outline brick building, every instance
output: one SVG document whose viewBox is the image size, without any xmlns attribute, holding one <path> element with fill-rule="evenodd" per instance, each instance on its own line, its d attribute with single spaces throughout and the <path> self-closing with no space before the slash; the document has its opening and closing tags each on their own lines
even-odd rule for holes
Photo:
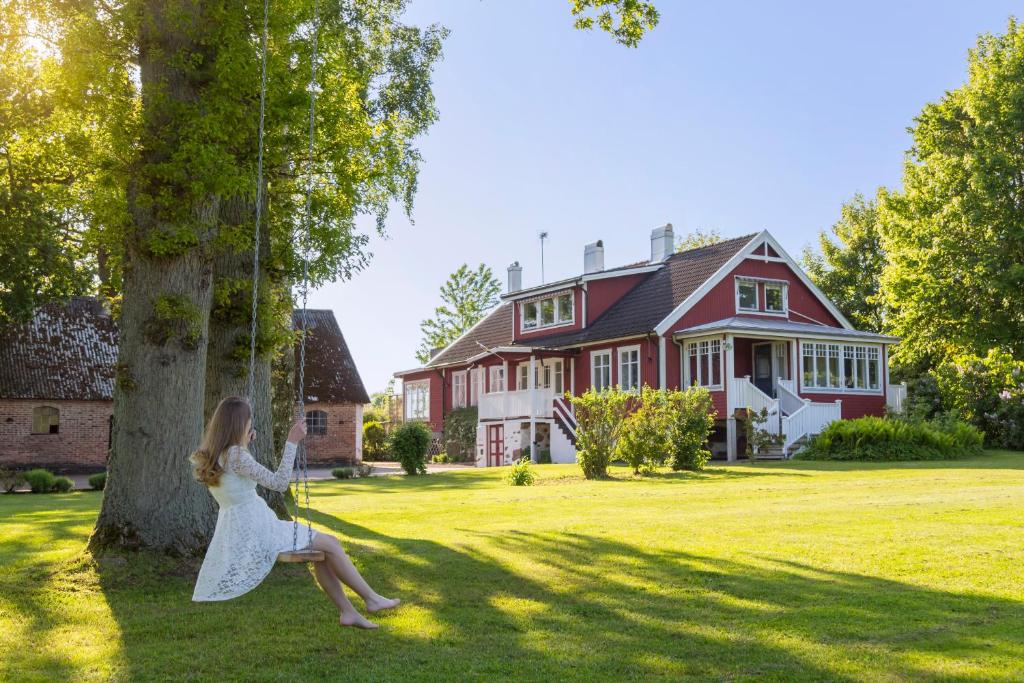
<svg viewBox="0 0 1024 683">
<path fill-rule="evenodd" d="M 0 467 L 26 468 L 41 467 L 67 472 L 98 471 L 105 466 L 110 442 L 113 407 L 113 385 L 117 351 L 117 325 L 99 300 L 87 297 L 76 297 L 64 303 L 51 303 L 40 308 L 28 324 L 0 328 Z M 309 437 L 307 443 L 310 462 L 320 464 L 361 461 L 362 407 L 369 399 L 332 311 L 309 310 L 305 381 Z"/>
</svg>

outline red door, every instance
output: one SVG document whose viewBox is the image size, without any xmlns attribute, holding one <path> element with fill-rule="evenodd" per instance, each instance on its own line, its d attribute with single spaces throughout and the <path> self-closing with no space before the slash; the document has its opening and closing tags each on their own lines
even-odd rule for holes
<svg viewBox="0 0 1024 683">
<path fill-rule="evenodd" d="M 488 426 L 488 437 L 487 441 L 488 445 L 488 458 L 487 462 L 488 466 L 500 466 L 503 460 L 504 442 L 503 434 L 504 428 L 502 424 Z"/>
</svg>

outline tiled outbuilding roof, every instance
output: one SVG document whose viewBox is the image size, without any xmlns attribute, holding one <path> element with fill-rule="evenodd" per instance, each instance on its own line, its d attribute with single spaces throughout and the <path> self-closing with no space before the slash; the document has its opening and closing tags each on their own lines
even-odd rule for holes
<svg viewBox="0 0 1024 683">
<path fill-rule="evenodd" d="M 513 341 L 513 303 L 503 303 L 461 337 L 431 359 L 427 367 L 462 362 L 483 352 L 485 348 L 490 349 L 501 346 L 510 346 Z"/>
<path fill-rule="evenodd" d="M 49 303 L 39 308 L 31 320 L 23 325 L 10 325 L 0 329 L 0 398 L 13 399 L 77 400 L 112 400 L 114 372 L 117 355 L 117 334 L 114 322 L 100 301 L 87 297 L 75 297 L 66 302 Z"/>
<path fill-rule="evenodd" d="M 752 234 L 727 240 L 711 245 L 674 254 L 665 261 L 665 267 L 653 273 L 628 292 L 585 329 L 522 342 L 521 344 L 536 347 L 560 347 L 581 343 L 649 333 L 678 306 L 756 236 Z"/>
<path fill-rule="evenodd" d="M 324 309 L 307 309 L 305 326 L 302 322 L 302 310 L 296 310 L 293 314 L 293 323 L 296 329 L 308 329 L 305 363 L 305 402 L 366 404 L 370 400 L 338 324 L 332 311 Z M 296 347 L 296 363 L 298 363 L 298 347 Z"/>
</svg>

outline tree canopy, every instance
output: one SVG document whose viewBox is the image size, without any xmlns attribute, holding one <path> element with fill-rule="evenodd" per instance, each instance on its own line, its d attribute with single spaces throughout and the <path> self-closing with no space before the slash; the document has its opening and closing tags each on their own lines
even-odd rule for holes
<svg viewBox="0 0 1024 683">
<path fill-rule="evenodd" d="M 481 264 L 474 270 L 470 270 L 467 264 L 462 264 L 440 288 L 441 305 L 435 309 L 432 317 L 421 322 L 420 326 L 423 337 L 416 356 L 421 363 L 428 362 L 433 350 L 447 346 L 480 320 L 498 304 L 501 286 L 490 267 Z"/>
<path fill-rule="evenodd" d="M 718 243 L 723 240 L 721 233 L 716 229 L 702 229 L 698 228 L 679 238 L 675 247 L 675 252 L 681 252 L 706 246 Z"/>
</svg>

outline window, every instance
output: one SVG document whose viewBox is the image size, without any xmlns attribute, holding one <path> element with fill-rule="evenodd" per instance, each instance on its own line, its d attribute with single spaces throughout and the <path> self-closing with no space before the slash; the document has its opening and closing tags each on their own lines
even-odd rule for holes
<svg viewBox="0 0 1024 683">
<path fill-rule="evenodd" d="M 561 394 L 563 382 L 563 367 L 561 359 L 535 360 L 535 377 L 534 384 L 535 388 L 553 389 L 555 393 Z"/>
<path fill-rule="evenodd" d="M 640 381 L 639 346 L 621 348 L 618 350 L 619 370 L 619 386 L 624 390 L 632 390 L 639 389 Z"/>
<path fill-rule="evenodd" d="M 873 346 L 803 342 L 802 347 L 803 371 L 803 386 L 809 389 L 826 389 L 834 391 L 878 391 L 880 387 L 880 348 Z"/>
<path fill-rule="evenodd" d="M 560 396 L 564 393 L 563 374 L 563 361 L 558 359 L 551 361 L 552 375 L 552 379 L 551 386 L 556 394 Z"/>
<path fill-rule="evenodd" d="M 591 365 L 592 375 L 591 380 L 592 388 L 596 391 L 602 391 L 611 387 L 611 351 L 606 351 L 591 352 Z"/>
<path fill-rule="evenodd" d="M 41 406 L 33 408 L 32 417 L 32 434 L 59 434 L 59 409 L 51 406 Z"/>
<path fill-rule="evenodd" d="M 574 323 L 574 298 L 572 292 L 564 292 L 559 294 L 521 303 L 521 329 L 525 331 L 554 326 L 568 325 Z"/>
<path fill-rule="evenodd" d="M 498 392 L 503 392 L 506 390 L 505 385 L 505 370 L 504 366 L 491 366 L 489 369 L 489 390 L 491 393 Z"/>
<path fill-rule="evenodd" d="M 758 302 L 757 284 L 755 280 L 737 279 L 736 286 L 737 310 L 743 310 L 756 311 L 759 309 Z"/>
<path fill-rule="evenodd" d="M 482 374 L 483 370 L 480 368 L 476 368 L 469 371 L 470 382 L 469 405 L 474 406 L 478 405 L 478 399 L 480 392 L 480 387 L 482 379 Z"/>
<path fill-rule="evenodd" d="M 327 431 L 327 412 L 320 410 L 311 410 L 305 414 L 307 434 L 311 436 L 324 436 Z"/>
<path fill-rule="evenodd" d="M 467 406 L 467 395 L 466 372 L 462 371 L 453 373 L 452 378 L 452 402 L 453 408 L 462 408 Z"/>
<path fill-rule="evenodd" d="M 686 380 L 687 386 L 722 387 L 722 356 L 721 341 L 717 339 L 709 340 L 695 341 L 687 343 L 687 362 L 684 366 L 687 374 Z"/>
<path fill-rule="evenodd" d="M 422 381 L 408 382 L 404 385 L 405 399 L 405 416 L 406 420 L 429 420 L 429 380 Z"/>
<path fill-rule="evenodd" d="M 765 311 L 775 313 L 785 313 L 788 307 L 787 296 L 787 284 L 779 282 L 767 282 L 765 285 Z"/>
<path fill-rule="evenodd" d="M 529 367 L 528 363 L 521 363 L 518 367 L 518 378 L 517 389 L 521 391 L 528 389 L 529 385 Z"/>
</svg>

